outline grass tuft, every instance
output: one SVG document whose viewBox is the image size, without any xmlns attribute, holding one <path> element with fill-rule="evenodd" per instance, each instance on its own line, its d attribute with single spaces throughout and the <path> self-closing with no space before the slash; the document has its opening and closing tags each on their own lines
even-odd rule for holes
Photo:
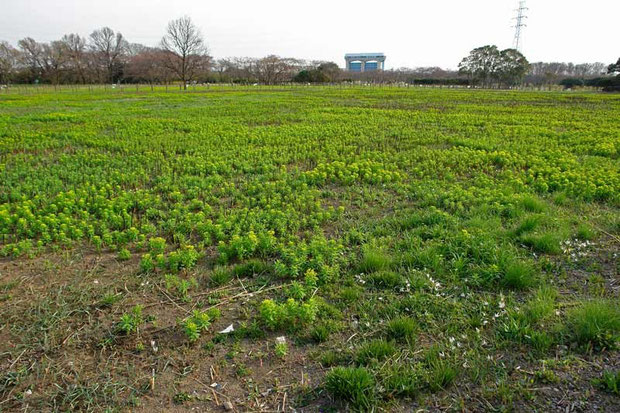
<svg viewBox="0 0 620 413">
<path fill-rule="evenodd" d="M 356 368 L 346 367 L 336 367 L 327 373 L 325 381 L 326 388 L 332 395 L 335 398 L 348 403 L 356 410 L 368 410 L 374 403 L 375 395 L 374 391 L 375 383 L 374 377 L 363 367 Z"/>
<path fill-rule="evenodd" d="M 596 379 L 592 382 L 602 390 L 606 391 L 606 392 L 620 396 L 620 369 L 615 372 L 607 370 L 603 372 L 601 379 Z"/>
<path fill-rule="evenodd" d="M 379 271 L 381 272 L 372 273 L 368 279 L 368 284 L 376 288 L 383 289 L 392 289 L 402 285 L 403 281 L 403 277 L 399 274 L 395 272 L 389 271 Z"/>
<path fill-rule="evenodd" d="M 540 253 L 555 254 L 560 253 L 560 241 L 557 235 L 552 233 L 544 233 L 546 234 L 536 235 L 534 234 L 521 237 L 521 241 L 527 246 L 533 250 Z"/>
<path fill-rule="evenodd" d="M 223 285 L 229 282 L 232 278 L 232 274 L 230 270 L 224 267 L 219 266 L 215 267 L 209 279 L 209 284 L 215 287 Z"/>
<path fill-rule="evenodd" d="M 358 349 L 356 359 L 358 363 L 364 365 L 369 363 L 374 360 L 381 361 L 394 354 L 397 350 L 393 343 L 382 339 L 376 339 L 365 343 Z"/>
<path fill-rule="evenodd" d="M 403 316 L 405 317 L 399 317 L 392 320 L 388 323 L 387 330 L 388 336 L 392 339 L 397 341 L 411 343 L 415 338 L 416 334 L 418 330 L 418 326 L 415 320 L 409 317 Z"/>
<path fill-rule="evenodd" d="M 593 350 L 615 349 L 620 338 L 620 307 L 618 303 L 606 300 L 597 300 L 583 303 L 583 304 L 569 313 L 566 328 L 567 334 L 573 342 Z"/>
<path fill-rule="evenodd" d="M 535 197 L 530 195 L 527 195 L 522 198 L 521 204 L 525 211 L 533 212 L 537 212 L 537 213 L 545 211 L 545 204 L 541 201 Z"/>
<path fill-rule="evenodd" d="M 359 271 L 365 273 L 370 273 L 382 270 L 385 270 L 389 268 L 392 262 L 391 257 L 379 250 L 374 249 L 366 250 L 361 261 L 359 265 Z"/>
<path fill-rule="evenodd" d="M 536 282 L 536 276 L 532 265 L 526 262 L 515 259 L 507 264 L 506 265 L 501 281 L 502 285 L 507 288 L 518 290 L 523 290 L 532 287 Z"/>
</svg>

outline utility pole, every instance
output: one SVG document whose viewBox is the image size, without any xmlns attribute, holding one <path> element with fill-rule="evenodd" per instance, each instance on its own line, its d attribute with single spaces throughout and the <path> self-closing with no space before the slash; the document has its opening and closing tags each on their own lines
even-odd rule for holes
<svg viewBox="0 0 620 413">
<path fill-rule="evenodd" d="M 520 0 L 518 9 L 514 10 L 517 12 L 517 16 L 512 19 L 516 20 L 515 28 L 515 33 L 513 42 L 513 46 L 517 51 L 521 51 L 522 42 L 521 41 L 521 37 L 522 27 L 526 27 L 524 21 L 528 17 L 524 14 L 528 9 L 525 4 L 525 0 Z"/>
</svg>

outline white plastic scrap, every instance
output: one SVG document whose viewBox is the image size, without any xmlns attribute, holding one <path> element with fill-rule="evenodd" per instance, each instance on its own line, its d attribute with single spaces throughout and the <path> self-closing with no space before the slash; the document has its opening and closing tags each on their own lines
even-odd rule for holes
<svg viewBox="0 0 620 413">
<path fill-rule="evenodd" d="M 231 324 L 223 330 L 218 333 L 222 334 L 227 334 L 233 332 L 234 330 L 233 324 Z"/>
</svg>

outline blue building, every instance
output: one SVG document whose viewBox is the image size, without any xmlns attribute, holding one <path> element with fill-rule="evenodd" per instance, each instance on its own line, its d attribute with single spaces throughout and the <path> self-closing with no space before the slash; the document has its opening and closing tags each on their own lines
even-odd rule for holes
<svg viewBox="0 0 620 413">
<path fill-rule="evenodd" d="M 349 53 L 345 55 L 346 67 L 346 71 L 357 72 L 362 72 L 384 70 L 384 66 L 386 57 L 383 53 Z"/>
</svg>

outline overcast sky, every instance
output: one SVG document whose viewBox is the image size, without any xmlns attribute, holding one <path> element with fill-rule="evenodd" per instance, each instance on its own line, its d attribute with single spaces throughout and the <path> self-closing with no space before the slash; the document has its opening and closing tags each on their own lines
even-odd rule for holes
<svg viewBox="0 0 620 413">
<path fill-rule="evenodd" d="M 306 1 L 284 0 L 0 0 L 0 39 L 16 44 L 20 38 L 30 36 L 39 41 L 51 41 L 73 31 L 86 37 L 95 28 L 107 26 L 121 32 L 129 41 L 152 45 L 158 43 L 169 20 L 185 15 L 189 15 L 202 30 L 212 55 L 216 58 L 235 56 L 261 57 L 270 54 L 308 59 L 331 60 L 344 67 L 344 54 L 348 52 L 383 52 L 387 55 L 386 68 L 429 66 L 455 68 L 462 57 L 475 47 L 487 44 L 495 44 L 502 48 L 512 47 L 514 16 L 519 0 L 372 0 L 312 0 Z M 620 54 L 618 24 L 620 0 L 527 0 L 527 26 L 523 30 L 523 52 L 530 61 L 615 62 Z"/>
</svg>

